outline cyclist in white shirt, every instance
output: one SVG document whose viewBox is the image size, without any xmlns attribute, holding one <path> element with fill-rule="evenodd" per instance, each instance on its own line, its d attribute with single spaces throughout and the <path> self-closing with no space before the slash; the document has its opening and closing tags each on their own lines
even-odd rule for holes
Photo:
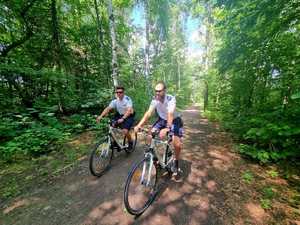
<svg viewBox="0 0 300 225">
<path fill-rule="evenodd" d="M 151 132 L 159 131 L 159 136 L 161 139 L 165 137 L 168 132 L 172 133 L 173 144 L 175 151 L 175 159 L 173 164 L 173 168 L 172 168 L 174 175 L 177 175 L 179 167 L 178 162 L 182 146 L 183 127 L 183 123 L 181 119 L 176 111 L 176 100 L 174 96 L 166 94 L 166 86 L 164 82 L 158 82 L 155 88 L 156 95 L 151 102 L 150 107 L 136 127 L 134 128 L 136 132 L 146 123 L 156 109 L 159 119 L 152 125 Z"/>
<path fill-rule="evenodd" d="M 120 86 L 119 86 L 115 88 L 116 99 L 114 99 L 110 102 L 109 106 L 104 109 L 100 115 L 96 118 L 97 123 L 105 116 L 111 111 L 114 109 L 116 110 L 116 113 L 112 121 L 112 124 L 117 127 L 119 127 L 123 130 L 123 134 L 127 137 L 129 145 L 130 146 L 127 147 L 132 148 L 133 143 L 131 137 L 129 133 L 130 128 L 133 126 L 135 113 L 133 108 L 133 104 L 131 98 L 125 95 L 124 92 L 124 87 Z"/>
</svg>

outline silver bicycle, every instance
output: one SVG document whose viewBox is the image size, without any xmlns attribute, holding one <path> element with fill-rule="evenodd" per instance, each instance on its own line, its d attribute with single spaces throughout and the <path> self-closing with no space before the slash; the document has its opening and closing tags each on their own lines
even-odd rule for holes
<svg viewBox="0 0 300 225">
<path fill-rule="evenodd" d="M 173 155 L 173 147 L 171 144 L 172 140 L 172 136 L 168 134 L 168 137 L 166 141 L 163 141 L 158 138 L 158 133 L 152 133 L 151 144 L 145 149 L 144 156 L 141 160 L 134 165 L 130 171 L 126 181 L 124 193 L 124 203 L 127 210 L 130 214 L 135 215 L 139 215 L 143 213 L 151 204 L 154 200 L 157 193 L 156 189 L 158 177 L 158 170 L 162 169 L 167 171 L 171 176 L 174 156 Z M 148 131 L 142 130 L 144 132 Z"/>
<path fill-rule="evenodd" d="M 133 142 L 132 146 L 129 146 L 128 140 L 123 134 L 121 129 L 114 127 L 116 126 L 112 122 L 108 122 L 108 133 L 97 142 L 91 153 L 89 163 L 89 167 L 91 174 L 98 177 L 102 176 L 104 172 L 108 170 L 116 150 L 117 152 L 124 151 L 128 154 L 135 150 L 136 145 L 137 141 L 137 135 L 132 129 L 129 131 Z"/>
</svg>

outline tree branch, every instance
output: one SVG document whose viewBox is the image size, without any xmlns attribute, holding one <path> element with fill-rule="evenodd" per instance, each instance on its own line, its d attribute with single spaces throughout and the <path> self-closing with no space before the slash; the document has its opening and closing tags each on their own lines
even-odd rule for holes
<svg viewBox="0 0 300 225">
<path fill-rule="evenodd" d="M 9 52 L 13 49 L 23 44 L 24 43 L 33 36 L 33 32 L 32 30 L 25 19 L 26 15 L 30 9 L 37 0 L 32 0 L 24 6 L 20 11 L 20 15 L 24 22 L 26 31 L 25 36 L 21 37 L 20 39 L 15 41 L 8 45 L 4 45 L 0 46 L 0 57 L 6 57 Z"/>
</svg>

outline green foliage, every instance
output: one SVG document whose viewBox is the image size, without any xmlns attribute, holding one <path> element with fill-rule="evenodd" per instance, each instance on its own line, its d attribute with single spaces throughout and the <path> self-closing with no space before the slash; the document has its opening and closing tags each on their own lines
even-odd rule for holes
<svg viewBox="0 0 300 225">
<path fill-rule="evenodd" d="M 262 1 L 257 0 L 253 1 L 248 0 L 244 1 L 239 0 L 215 4 L 214 9 L 215 22 L 213 26 L 217 44 L 214 49 L 215 63 L 204 76 L 208 83 L 209 95 L 209 110 L 219 118 L 225 128 L 232 132 L 237 139 L 243 143 L 240 147 L 241 152 L 264 163 L 289 158 L 300 157 L 300 114 L 299 101 L 300 81 L 299 52 L 299 13 L 294 1 L 276 0 L 276 4 L 272 0 Z"/>
<path fill-rule="evenodd" d="M 299 156 L 300 153 L 298 147 L 299 146 L 300 128 L 295 124 L 288 121 L 287 122 L 281 121 L 276 121 L 276 114 L 274 114 L 272 119 L 270 114 L 266 117 L 249 117 L 244 119 L 244 126 L 240 126 L 239 124 L 231 124 L 231 130 L 237 130 L 243 135 L 239 137 L 247 143 L 245 144 L 241 144 L 240 148 L 240 152 L 250 156 L 264 163 L 271 161 L 277 161 L 281 159 L 285 159 L 291 157 Z"/>
<path fill-rule="evenodd" d="M 267 171 L 267 173 L 271 178 L 275 178 L 278 177 L 278 172 L 274 170 L 269 170 L 271 171 Z"/>
<path fill-rule="evenodd" d="M 18 115 L 13 121 L 12 119 L 2 118 L 3 124 L 0 131 L 1 133 L 2 144 L 0 147 L 0 154 L 3 159 L 7 161 L 14 160 L 14 157 L 20 155 L 26 155 L 28 156 L 44 154 L 53 150 L 70 136 L 71 133 L 80 133 L 87 129 L 103 131 L 106 125 L 104 123 L 96 124 L 95 116 L 85 112 L 78 114 L 74 114 L 68 117 L 64 117 L 60 119 L 57 118 L 54 113 L 46 112 L 40 113 L 33 109 L 29 109 L 38 113 L 38 122 L 28 114 Z"/>
<path fill-rule="evenodd" d="M 73 115 L 69 117 L 69 120 L 68 127 L 72 132 L 79 133 L 87 129 L 88 128 L 96 128 L 96 120 L 94 116 L 89 114 L 73 114 Z"/>
<path fill-rule="evenodd" d="M 272 200 L 275 196 L 275 193 L 272 187 L 266 187 L 262 189 L 262 196 L 260 200 L 261 207 L 264 209 L 270 209 L 272 205 Z"/>
<path fill-rule="evenodd" d="M 4 140 L 15 136 L 19 133 L 18 132 L 20 126 L 20 123 L 14 119 L 10 118 L 0 117 L 0 141 L 1 139 Z"/>
<path fill-rule="evenodd" d="M 211 121 L 220 121 L 220 117 L 219 113 L 213 111 L 207 110 L 202 114 L 209 119 Z"/>
<path fill-rule="evenodd" d="M 7 142 L 2 146 L 0 146 L 0 153 L 2 157 L 6 160 L 10 160 L 12 156 L 16 154 L 33 155 L 38 155 L 47 152 L 49 152 L 51 148 L 51 144 L 55 144 L 63 140 L 67 137 L 67 134 L 62 132 L 55 128 L 48 126 L 44 126 L 38 123 L 33 123 L 30 128 L 26 129 L 21 135 L 15 137 L 11 140 Z"/>
<path fill-rule="evenodd" d="M 62 1 L 54 1 L 57 12 L 54 14 L 50 4 L 46 4 L 42 1 L 33 1 L 29 4 L 24 4 L 20 1 L 3 2 L 1 6 L 5 9 L 0 15 L 3 19 L 0 28 L 0 37 L 2 41 L 0 51 L 1 60 L 0 65 L 0 107 L 1 111 L 0 120 L 0 155 L 4 160 L 9 161 L 17 159 L 19 155 L 29 156 L 43 154 L 53 150 L 71 133 L 81 132 L 85 129 L 95 126 L 95 120 L 92 115 L 98 113 L 107 103 L 111 97 L 110 64 L 110 52 L 107 19 L 105 15 L 105 4 L 99 4 L 98 8 L 103 32 L 101 47 L 99 41 L 100 41 L 97 31 L 100 24 L 93 20 L 90 9 L 94 7 L 94 2 L 84 2 L 80 1 L 63 3 L 65 7 L 61 7 Z M 129 6 L 131 1 L 118 1 L 117 5 Z M 121 25 L 124 35 L 130 31 Z"/>
<path fill-rule="evenodd" d="M 300 97 L 300 92 L 296 93 L 291 96 L 291 99 L 296 100 L 294 99 L 299 99 Z"/>
<path fill-rule="evenodd" d="M 251 157 L 252 158 L 257 160 L 262 163 L 265 163 L 273 161 L 277 161 L 280 159 L 285 159 L 292 156 L 291 155 L 292 153 L 288 151 L 281 151 L 280 153 L 275 151 L 269 151 L 257 148 L 249 145 L 241 144 L 240 144 L 239 148 L 239 152 L 246 155 Z"/>
<path fill-rule="evenodd" d="M 265 209 L 270 209 L 272 205 L 272 204 L 270 199 L 260 199 L 260 203 L 262 208 Z"/>
<path fill-rule="evenodd" d="M 265 187 L 265 189 L 264 187 L 262 191 L 263 197 L 263 198 L 268 199 L 273 199 L 275 195 L 275 193 L 272 187 Z"/>
<path fill-rule="evenodd" d="M 243 173 L 242 177 L 244 181 L 245 182 L 249 184 L 253 181 L 254 178 L 252 173 L 250 172 L 252 171 L 247 171 Z"/>
<path fill-rule="evenodd" d="M 20 190 L 16 180 L 15 178 L 11 179 L 10 181 L 2 191 L 2 197 L 7 198 L 18 195 L 19 193 L 20 195 Z"/>
</svg>

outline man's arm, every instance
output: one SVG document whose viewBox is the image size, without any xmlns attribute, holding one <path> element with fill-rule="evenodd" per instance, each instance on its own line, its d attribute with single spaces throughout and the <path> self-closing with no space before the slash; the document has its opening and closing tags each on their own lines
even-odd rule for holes
<svg viewBox="0 0 300 225">
<path fill-rule="evenodd" d="M 105 108 L 100 115 L 101 116 L 98 116 L 96 120 L 97 122 L 97 123 L 105 116 L 113 109 L 109 106 Z"/>
<path fill-rule="evenodd" d="M 133 104 L 131 98 L 130 99 L 127 95 L 126 97 L 127 101 L 127 109 L 122 118 L 125 119 L 131 115 L 132 113 L 133 115 Z"/>
<path fill-rule="evenodd" d="M 168 112 L 167 117 L 167 128 L 171 129 L 172 124 L 173 122 L 174 116 L 174 112 Z"/>
<path fill-rule="evenodd" d="M 133 108 L 132 107 L 128 107 L 126 111 L 122 117 L 122 119 L 121 117 L 118 121 L 118 123 L 120 123 L 124 122 L 124 120 L 130 116 L 133 112 Z"/>
<path fill-rule="evenodd" d="M 126 111 L 123 116 L 123 120 L 124 119 L 128 118 L 132 113 L 133 115 L 133 108 L 132 107 L 128 107 Z"/>
<path fill-rule="evenodd" d="M 140 121 L 137 126 L 139 128 L 143 126 L 148 120 L 151 116 L 154 110 L 154 108 L 150 106 L 148 110 L 144 115 L 142 119 Z"/>
<path fill-rule="evenodd" d="M 167 128 L 171 129 L 172 123 L 173 123 L 175 108 L 176 110 L 176 99 L 174 96 L 168 104 L 167 112 L 168 110 L 167 119 Z"/>
</svg>

